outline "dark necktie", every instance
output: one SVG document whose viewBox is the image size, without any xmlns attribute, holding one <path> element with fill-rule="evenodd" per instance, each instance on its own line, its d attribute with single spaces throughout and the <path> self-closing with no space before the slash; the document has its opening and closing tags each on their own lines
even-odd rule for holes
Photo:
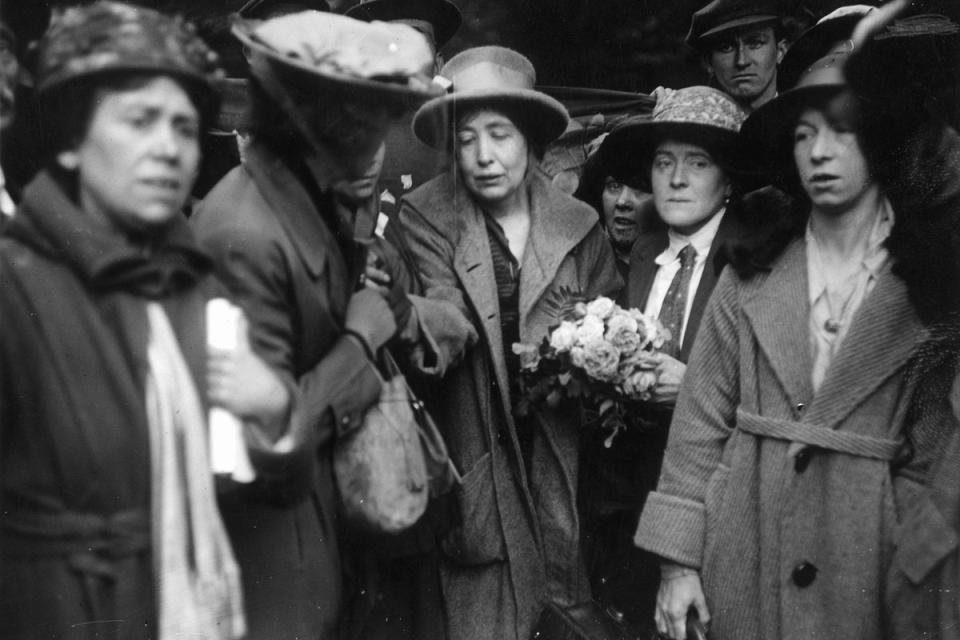
<svg viewBox="0 0 960 640">
<path fill-rule="evenodd" d="M 659 319 L 664 328 L 670 331 L 671 339 L 663 345 L 661 351 L 674 357 L 679 353 L 681 345 L 681 339 L 685 310 L 692 276 L 697 255 L 696 251 L 689 243 L 678 254 L 681 265 L 671 282 L 665 296 L 659 315 Z"/>
</svg>

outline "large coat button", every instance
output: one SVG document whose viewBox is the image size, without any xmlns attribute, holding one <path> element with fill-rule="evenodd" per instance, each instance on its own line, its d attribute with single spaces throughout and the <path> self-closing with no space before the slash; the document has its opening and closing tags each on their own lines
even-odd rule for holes
<svg viewBox="0 0 960 640">
<path fill-rule="evenodd" d="M 818 572 L 818 570 L 816 566 L 808 562 L 801 562 L 792 570 L 792 580 L 797 587 L 804 588 L 810 586 L 814 581 Z"/>
<path fill-rule="evenodd" d="M 802 474 L 807 468 L 813 455 L 813 452 L 811 448 L 805 448 L 798 452 L 794 459 L 794 469 L 798 474 Z"/>
</svg>

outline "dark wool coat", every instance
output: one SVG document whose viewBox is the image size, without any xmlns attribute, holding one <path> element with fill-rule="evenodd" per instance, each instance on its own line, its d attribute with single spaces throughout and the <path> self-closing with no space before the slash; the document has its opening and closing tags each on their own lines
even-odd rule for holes
<svg viewBox="0 0 960 640">
<path fill-rule="evenodd" d="M 435 417 L 464 480 L 453 496 L 459 509 L 459 521 L 444 541 L 445 558 L 441 570 L 451 638 L 460 640 L 497 638 L 527 640 L 546 600 L 571 603 L 590 597 L 579 546 L 579 526 L 576 503 L 579 415 L 575 410 L 540 415 L 535 437 L 532 478 L 525 474 L 513 423 L 493 264 L 483 212 L 474 203 L 454 170 L 431 180 L 409 195 L 401 207 L 401 219 L 427 298 L 453 306 L 479 333 L 480 342 L 465 350 L 447 350 L 452 361 L 439 361 L 438 370 L 443 376 Z M 544 302 L 549 294 L 567 286 L 590 297 L 615 294 L 620 285 L 613 254 L 593 210 L 556 189 L 538 172 L 529 176 L 528 189 L 531 205 L 531 226 L 520 274 L 520 337 L 523 342 L 538 343 L 557 320 Z"/>
<path fill-rule="evenodd" d="M 809 301 L 804 241 L 794 240 L 767 273 L 743 281 L 729 268 L 721 277 L 700 328 L 676 410 L 658 490 L 650 495 L 637 531 L 636 544 L 676 562 L 699 568 L 712 618 L 711 637 L 718 640 L 739 639 L 880 638 L 884 580 L 898 519 L 890 464 L 901 452 L 903 423 L 910 396 L 905 366 L 926 333 L 907 297 L 906 285 L 886 267 L 860 309 L 817 394 L 811 390 L 808 336 Z"/>
<path fill-rule="evenodd" d="M 331 638 L 342 604 L 341 562 L 337 539 L 335 485 L 331 466 L 334 439 L 358 427 L 366 410 L 377 400 L 381 382 L 360 346 L 343 333 L 344 313 L 357 276 L 355 255 L 344 254 L 335 234 L 339 231 L 331 200 L 314 201 L 304 182 L 283 159 L 256 142 L 248 150 L 245 164 L 234 169 L 212 190 L 194 215 L 193 224 L 199 238 L 215 259 L 216 270 L 250 320 L 252 342 L 270 364 L 297 382 L 297 409 L 291 419 L 295 427 L 307 429 L 314 439 L 317 467 L 310 498 L 279 505 L 250 496 L 239 496 L 237 502 L 224 509 L 224 518 L 242 573 L 251 640 L 286 638 Z"/>
<path fill-rule="evenodd" d="M 149 638 L 155 633 L 156 608 L 151 550 L 150 505 L 151 468 L 145 394 L 147 334 L 146 299 L 157 300 L 164 306 L 199 391 L 203 394 L 205 357 L 204 304 L 215 288 L 209 259 L 201 253 L 184 221 L 179 221 L 150 253 L 80 212 L 48 174 L 42 173 L 27 187 L 24 203 L 0 240 L 0 571 L 0 638 Z"/>
</svg>

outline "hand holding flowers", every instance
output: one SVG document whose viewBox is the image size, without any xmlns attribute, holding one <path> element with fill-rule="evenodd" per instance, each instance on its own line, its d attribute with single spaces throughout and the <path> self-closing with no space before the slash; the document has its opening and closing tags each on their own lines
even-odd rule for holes
<svg viewBox="0 0 960 640">
<path fill-rule="evenodd" d="M 612 431 L 606 445 L 611 445 L 614 435 L 626 426 L 627 410 L 632 403 L 652 400 L 663 356 L 658 351 L 670 335 L 656 319 L 645 315 L 637 309 L 625 310 L 606 297 L 599 297 L 587 303 L 578 302 L 567 308 L 558 325 L 552 329 L 539 345 L 516 343 L 511 347 L 520 360 L 522 398 L 517 409 L 522 416 L 540 403 L 555 408 L 564 398 L 581 399 L 586 408 L 596 411 L 600 425 Z"/>
</svg>

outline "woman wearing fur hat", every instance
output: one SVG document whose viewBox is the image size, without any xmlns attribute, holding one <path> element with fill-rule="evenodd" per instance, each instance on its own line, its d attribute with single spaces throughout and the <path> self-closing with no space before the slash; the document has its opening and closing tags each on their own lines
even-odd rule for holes
<svg viewBox="0 0 960 640">
<path fill-rule="evenodd" d="M 744 144 L 753 149 L 761 166 L 780 168 L 782 182 L 797 200 L 765 241 L 736 253 L 733 265 L 720 278 L 702 324 L 677 406 L 660 481 L 642 513 L 636 543 L 664 558 L 657 614 L 658 628 L 679 639 L 690 606 L 711 623 L 711 638 L 884 638 L 883 586 L 901 516 L 912 497 L 902 479 L 913 476 L 922 461 L 910 455 L 902 433 L 915 379 L 909 366 L 926 334 L 917 303 L 919 279 L 904 275 L 919 270 L 929 276 L 932 257 L 908 251 L 896 240 L 919 214 L 914 206 L 891 206 L 889 174 L 864 130 L 864 117 L 877 106 L 857 100 L 844 82 L 843 69 L 850 47 L 820 49 L 820 59 L 808 60 L 796 86 L 754 112 L 743 127 Z"/>
<path fill-rule="evenodd" d="M 519 363 L 510 348 L 515 341 L 538 342 L 556 320 L 545 301 L 566 288 L 590 297 L 615 294 L 620 285 L 613 255 L 594 210 L 551 186 L 537 167 L 544 145 L 562 133 L 569 117 L 560 103 L 533 89 L 535 71 L 524 56 L 503 47 L 479 47 L 454 56 L 440 73 L 453 82 L 453 92 L 424 104 L 414 118 L 415 135 L 434 148 L 453 151 L 456 163 L 449 171 L 412 192 L 401 207 L 401 220 L 428 297 L 453 308 L 476 333 L 463 348 L 448 350 L 456 360 L 439 363 L 442 391 L 435 415 L 445 432 L 452 457 L 464 475 L 455 497 L 461 518 L 443 542 L 445 557 L 441 570 L 451 638 L 528 638 L 545 602 L 574 603 L 589 599 L 588 582 L 581 555 L 576 504 L 579 425 L 578 413 L 546 410 L 523 418 L 513 412 Z"/>
<path fill-rule="evenodd" d="M 26 189 L 21 206 L 0 241 L 0 438 L 1 443 L 0 518 L 0 634 L 5 638 L 240 638 L 244 633 L 244 613 L 237 565 L 218 512 L 207 453 L 206 406 L 218 404 L 246 420 L 250 437 L 268 443 L 278 436 L 290 397 L 285 385 L 244 343 L 235 353 L 205 356 L 204 305 L 217 291 L 209 258 L 198 247 L 181 213 L 200 162 L 199 133 L 215 107 L 216 58 L 183 23 L 149 10 L 107 1 L 62 12 L 41 43 L 37 79 L 47 165 Z M 280 464 L 294 467 L 292 452 Z"/>
<path fill-rule="evenodd" d="M 244 164 L 230 172 L 213 189 L 193 217 L 198 235 L 213 254 L 219 274 L 251 318 L 252 342 L 262 348 L 269 362 L 296 381 L 303 409 L 291 415 L 291 422 L 313 435 L 317 468 L 311 499 L 283 506 L 239 504 L 225 515 L 243 572 L 252 638 L 331 638 L 345 598 L 332 458 L 335 441 L 360 427 L 365 413 L 379 398 L 381 383 L 372 355 L 400 332 L 414 331 L 418 315 L 395 279 L 366 279 L 365 267 L 373 223 L 363 206 L 366 194 L 356 183 L 376 171 L 385 133 L 392 121 L 436 93 L 427 74 L 432 60 L 425 40 L 411 28 L 402 25 L 366 24 L 335 14 L 307 11 L 261 21 L 240 21 L 234 31 L 250 52 L 252 102 L 251 137 Z"/>
</svg>

